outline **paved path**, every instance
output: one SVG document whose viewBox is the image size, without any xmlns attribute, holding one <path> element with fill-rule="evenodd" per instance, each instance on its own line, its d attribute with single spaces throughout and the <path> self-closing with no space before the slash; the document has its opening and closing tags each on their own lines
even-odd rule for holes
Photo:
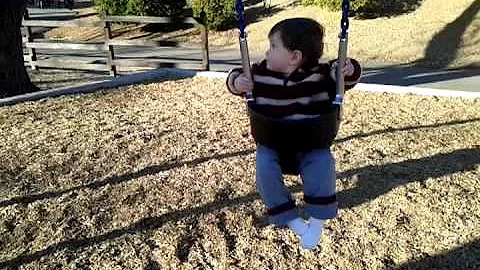
<svg viewBox="0 0 480 270">
<path fill-rule="evenodd" d="M 403 86 L 410 86 L 467 91 L 476 91 L 480 92 L 480 68 L 451 70 L 443 69 L 436 69 L 421 67 L 410 65 L 399 65 L 384 63 L 368 63 L 362 63 L 364 69 L 364 73 L 362 79 L 362 83 L 370 83 Z M 116 57 L 121 58 L 138 59 L 147 58 L 151 60 L 153 59 L 164 62 L 182 62 L 186 63 L 194 61 L 200 62 L 201 57 L 199 49 L 174 49 L 166 51 L 153 48 L 119 47 L 116 51 Z M 239 51 L 235 49 L 211 49 L 210 54 L 210 66 L 212 71 L 218 71 L 225 72 L 235 67 L 241 66 L 241 60 Z M 103 52 L 82 52 L 70 51 L 69 59 L 88 60 L 92 63 L 100 64 L 105 63 L 105 57 Z M 40 54 L 40 58 L 62 58 L 65 52 L 61 51 L 38 50 Z M 264 53 L 252 52 L 250 56 L 252 62 L 261 59 Z"/>
<path fill-rule="evenodd" d="M 390 85 L 424 87 L 428 88 L 457 90 L 468 91 L 476 91 L 480 92 L 480 68 L 459 70 L 436 69 L 421 67 L 410 65 L 400 65 L 381 63 L 368 63 L 362 63 L 364 69 L 364 73 L 362 79 L 363 83 L 385 84 Z M 212 70 L 224 71 L 230 69 L 231 67 L 240 65 L 240 56 L 239 52 L 230 50 L 231 51 L 214 51 L 211 53 L 212 65 Z M 264 55 L 261 53 L 251 53 L 251 61 L 261 59 Z"/>
</svg>

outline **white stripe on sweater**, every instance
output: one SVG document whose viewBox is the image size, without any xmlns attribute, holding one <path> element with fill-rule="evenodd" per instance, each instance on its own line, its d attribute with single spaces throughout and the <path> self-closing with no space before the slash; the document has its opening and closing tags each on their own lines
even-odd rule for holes
<svg viewBox="0 0 480 270">
<path fill-rule="evenodd" d="M 312 115 L 298 114 L 294 114 L 282 118 L 282 119 L 289 120 L 294 120 L 309 119 L 318 117 L 321 115 Z"/>
<path fill-rule="evenodd" d="M 303 105 L 307 105 L 311 103 L 311 102 L 328 100 L 329 96 L 327 92 L 322 92 L 317 94 L 316 94 L 309 97 L 305 97 L 290 99 L 274 99 L 262 97 L 256 97 L 256 103 L 259 105 L 285 106 L 287 106 L 295 103 L 299 103 Z"/>
<path fill-rule="evenodd" d="M 257 82 L 266 84 L 271 85 L 280 85 L 280 86 L 284 84 L 284 79 L 274 78 L 274 77 L 258 75 L 254 75 L 254 81 Z M 291 86 L 306 82 L 317 82 L 323 79 L 325 75 L 318 73 L 316 73 L 309 76 L 303 80 L 298 82 L 290 81 L 288 81 L 287 86 Z"/>
</svg>

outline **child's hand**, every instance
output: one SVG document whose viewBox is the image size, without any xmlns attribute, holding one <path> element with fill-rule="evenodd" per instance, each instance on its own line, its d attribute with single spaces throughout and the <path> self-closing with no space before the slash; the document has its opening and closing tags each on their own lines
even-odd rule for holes
<svg viewBox="0 0 480 270">
<path fill-rule="evenodd" d="M 254 85 L 251 79 L 247 78 L 247 76 L 243 74 L 240 74 L 234 81 L 234 87 L 236 92 L 241 93 L 246 93 L 252 91 Z"/>
<path fill-rule="evenodd" d="M 345 62 L 345 66 L 343 67 L 342 72 L 344 76 L 352 76 L 354 73 L 355 69 L 349 58 L 347 58 Z M 332 69 L 336 70 L 338 64 L 338 60 L 334 62 L 332 66 Z"/>
<path fill-rule="evenodd" d="M 347 58 L 345 64 L 345 65 L 342 71 L 343 71 L 344 76 L 352 76 L 354 73 L 355 69 L 349 58 Z"/>
</svg>

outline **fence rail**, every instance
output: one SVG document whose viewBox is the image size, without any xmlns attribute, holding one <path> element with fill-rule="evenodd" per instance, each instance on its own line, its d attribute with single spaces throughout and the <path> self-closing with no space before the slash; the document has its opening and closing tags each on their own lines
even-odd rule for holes
<svg viewBox="0 0 480 270">
<path fill-rule="evenodd" d="M 162 17 L 140 16 L 118 16 L 106 15 L 108 16 L 104 16 L 104 21 L 109 22 L 120 22 L 143 23 L 149 23 L 166 24 L 179 23 L 195 25 L 201 25 L 200 23 L 193 18 L 188 18 L 176 19 L 169 17 Z"/>
<path fill-rule="evenodd" d="M 24 15 L 24 19 L 22 25 L 25 31 L 25 35 L 23 41 L 27 54 L 24 58 L 26 65 L 29 65 L 33 70 L 42 67 L 103 71 L 107 71 L 113 76 L 117 76 L 117 67 L 154 68 L 172 67 L 189 69 L 204 70 L 209 70 L 208 32 L 205 26 L 200 23 L 193 18 L 185 18 L 177 19 L 166 17 L 132 16 L 103 16 L 101 22 L 63 21 L 31 19 L 27 10 Z M 154 60 L 146 57 L 143 59 L 123 59 L 116 57 L 116 47 L 153 47 L 167 50 L 172 50 L 172 48 L 192 48 L 192 46 L 187 46 L 183 43 L 172 41 L 137 40 L 114 38 L 112 34 L 112 23 L 157 24 L 183 24 L 192 25 L 200 30 L 201 43 L 198 47 L 201 58 L 201 63 L 188 63 L 170 62 L 156 59 Z M 33 37 L 32 27 L 44 27 L 48 28 L 61 27 L 67 27 L 76 28 L 80 27 L 91 28 L 104 27 L 103 37 L 103 41 L 92 43 L 87 43 L 40 40 L 35 40 Z M 62 57 L 69 61 L 63 61 L 59 59 L 39 59 L 37 49 L 62 50 L 70 50 L 103 52 L 105 63 L 88 63 Z M 190 58 L 189 61 L 194 62 Z"/>
</svg>

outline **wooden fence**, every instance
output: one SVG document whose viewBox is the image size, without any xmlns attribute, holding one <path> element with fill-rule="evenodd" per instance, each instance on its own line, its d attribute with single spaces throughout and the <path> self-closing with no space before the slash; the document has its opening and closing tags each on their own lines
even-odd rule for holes
<svg viewBox="0 0 480 270">
<path fill-rule="evenodd" d="M 73 43 L 60 41 L 42 40 L 34 40 L 32 32 L 32 27 L 44 27 L 48 28 L 59 27 L 85 27 L 89 28 L 98 27 L 98 23 L 74 21 L 36 20 L 30 18 L 28 12 L 25 12 L 23 23 L 24 31 L 25 36 L 23 40 L 27 53 L 25 57 L 25 63 L 33 69 L 37 69 L 40 67 L 45 67 L 65 69 L 92 70 L 109 72 L 113 76 L 117 76 L 117 67 L 142 68 L 153 68 L 172 67 L 184 69 L 205 70 L 209 70 L 208 32 L 205 26 L 201 24 L 193 18 L 174 19 L 166 17 L 130 16 L 103 16 L 102 20 L 104 31 L 104 38 L 102 42 L 95 42 L 85 43 L 81 42 Z M 174 41 L 135 40 L 112 38 L 112 23 L 158 24 L 184 24 L 196 26 L 200 29 L 201 43 L 199 50 L 201 57 L 201 64 L 196 63 L 162 62 L 154 61 L 146 59 L 137 60 L 125 59 L 117 59 L 115 56 L 115 47 L 125 46 L 130 47 L 155 47 L 171 51 L 173 48 L 186 47 Z M 102 64 L 91 62 L 68 60 L 65 55 L 58 59 L 53 58 L 49 59 L 39 59 L 37 49 L 62 50 L 70 50 L 104 52 L 104 57 L 106 64 Z"/>
</svg>

